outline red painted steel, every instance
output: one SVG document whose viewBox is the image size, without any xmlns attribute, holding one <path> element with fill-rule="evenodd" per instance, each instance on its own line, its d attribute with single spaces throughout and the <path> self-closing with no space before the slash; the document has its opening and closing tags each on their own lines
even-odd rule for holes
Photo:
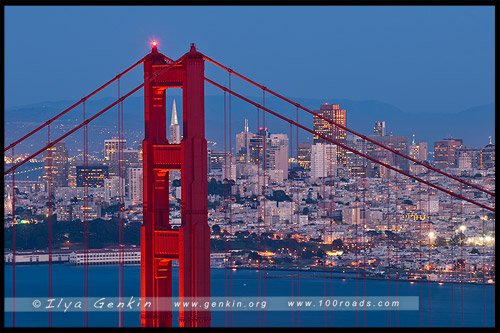
<svg viewBox="0 0 500 333">
<path fill-rule="evenodd" d="M 97 118 L 136 92 L 158 76 L 166 71 L 170 70 L 177 64 L 181 62 L 184 58 L 182 57 L 176 61 L 155 74 L 146 81 L 135 88 L 111 104 L 96 114 L 89 118 L 60 137 L 36 152 L 30 155 L 20 162 L 14 165 L 10 168 L 8 170 L 4 171 L 4 175 L 6 175 L 11 172 L 12 172 L 24 164 L 54 145 Z"/>
<path fill-rule="evenodd" d="M 201 298 L 206 301 L 210 296 L 210 236 L 208 223 L 207 190 L 207 148 L 205 136 L 204 101 L 204 56 L 192 45 L 190 50 L 179 64 L 172 67 L 158 51 L 155 45 L 144 62 L 145 94 L 145 138 L 142 143 L 143 151 L 143 212 L 144 220 L 141 229 L 141 298 L 142 304 L 141 323 L 142 327 L 165 327 L 172 326 L 171 298 L 172 294 L 172 260 L 179 260 L 179 298 L 181 302 L 185 299 L 196 301 Z M 166 89 L 180 86 L 183 90 L 183 138 L 180 145 L 170 145 L 166 137 Z M 169 223 L 169 170 L 181 170 L 181 226 L 178 231 L 172 229 Z M 180 307 L 179 312 L 179 326 L 184 327 L 199 327 L 210 326 L 211 316 L 208 310 L 186 309 Z M 173 69 L 163 73 L 151 81 L 151 78 L 169 66 Z M 145 306 L 151 302 L 152 310 Z"/>
<path fill-rule="evenodd" d="M 11 149 L 14 158 L 14 146 L 45 126 L 49 127 L 52 122 L 82 102 L 85 111 L 85 101 L 99 91 L 139 64 L 144 63 L 144 82 L 140 85 L 101 111 L 4 172 L 4 176 L 13 171 L 13 222 L 15 222 L 15 206 L 14 175 L 17 168 L 84 126 L 84 160 L 87 156 L 87 124 L 143 87 L 145 91 L 145 137 L 143 143 L 143 192 L 144 222 L 141 228 L 141 300 L 142 304 L 141 325 L 147 327 L 163 327 L 172 326 L 172 260 L 179 260 L 179 300 L 206 301 L 210 299 L 210 232 L 207 220 L 207 146 L 204 123 L 204 81 L 208 82 L 241 99 L 286 121 L 297 128 L 297 143 L 299 127 L 358 155 L 448 194 L 494 212 L 494 208 L 486 206 L 440 187 L 422 179 L 408 174 L 317 133 L 300 124 L 298 118 L 298 107 L 312 114 L 313 112 L 252 81 L 196 51 L 193 43 L 190 51 L 174 62 L 159 52 L 155 44 L 150 53 L 134 65 L 72 106 L 7 147 L 4 151 Z M 296 106 L 297 110 L 297 121 L 293 121 L 266 108 L 264 102 L 260 105 L 222 86 L 204 77 L 205 60 L 212 62 L 245 80 L 280 98 Z M 169 144 L 166 135 L 166 88 L 183 88 L 183 138 L 181 144 Z M 179 230 L 173 230 L 169 223 L 169 170 L 181 170 L 182 197 L 181 202 L 182 223 Z M 211 317 L 209 310 L 185 309 L 181 307 L 179 311 L 179 324 L 183 327 L 210 327 Z M 364 136 L 320 116 L 325 120 L 398 155 L 422 165 L 417 161 L 390 149 Z M 495 194 L 451 176 L 430 166 L 424 165 L 428 171 L 432 170 L 491 195 Z M 13 254 L 15 258 L 15 231 L 13 224 Z M 15 259 L 13 264 L 14 296 L 15 292 Z M 119 122 L 123 123 L 123 115 L 119 114 Z M 15 324 L 15 310 L 12 318 Z M 88 297 L 88 289 L 84 292 Z"/>
</svg>

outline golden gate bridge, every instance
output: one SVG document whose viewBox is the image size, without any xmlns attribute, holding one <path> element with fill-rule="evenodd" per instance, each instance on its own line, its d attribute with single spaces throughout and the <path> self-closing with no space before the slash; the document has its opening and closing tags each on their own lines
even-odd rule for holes
<svg viewBox="0 0 500 333">
<path fill-rule="evenodd" d="M 210 299 L 210 231 L 207 219 L 207 141 L 205 137 L 205 84 L 221 89 L 224 95 L 224 137 L 228 126 L 231 134 L 231 97 L 241 100 L 256 108 L 258 125 L 262 111 L 262 123 L 265 128 L 265 115 L 269 114 L 290 125 L 290 152 L 293 153 L 293 129 L 296 129 L 296 152 L 298 157 L 298 137 L 299 129 L 355 154 L 356 158 L 362 160 L 364 169 L 368 160 L 388 169 L 387 183 L 395 192 L 394 198 L 387 192 L 387 205 L 393 199 L 398 206 L 398 177 L 406 177 L 418 183 L 421 190 L 424 185 L 429 196 L 431 189 L 446 195 L 460 203 L 467 202 L 485 211 L 495 212 L 495 206 L 469 197 L 464 194 L 467 187 L 480 192 L 494 202 L 495 193 L 388 147 L 372 139 L 309 109 L 258 83 L 198 51 L 193 43 L 188 52 L 175 61 L 159 52 L 157 43 L 153 42 L 151 52 L 104 84 L 66 109 L 4 148 L 5 156 L 10 151 L 13 162 L 16 146 L 40 131 L 47 129 L 47 143 L 44 147 L 14 163 L 4 173 L 12 183 L 13 249 L 14 258 L 16 254 L 15 235 L 15 224 L 16 195 L 14 190 L 16 169 L 43 153 L 47 153 L 50 168 L 51 147 L 79 130 L 83 131 L 83 150 L 84 170 L 88 173 L 88 125 L 102 115 L 115 107 L 118 107 L 118 140 L 123 139 L 123 102 L 139 90 L 144 89 L 144 139 L 142 143 L 143 155 L 143 223 L 141 229 L 141 302 L 153 304 L 153 310 L 141 311 L 141 325 L 145 327 L 172 327 L 172 305 L 168 302 L 172 295 L 172 261 L 179 261 L 179 299 Z M 339 141 L 308 127 L 299 121 L 299 111 L 316 116 L 335 127 L 355 135 L 362 139 L 365 144 L 370 143 L 400 158 L 421 166 L 428 172 L 425 178 L 406 172 L 391 164 L 368 155 L 365 150 L 359 151 Z M 167 140 L 166 91 L 170 88 L 183 88 L 183 137 L 180 144 L 172 144 Z M 180 170 L 182 191 L 181 204 L 181 228 L 173 229 L 169 222 L 169 171 Z M 180 306 L 179 311 L 179 325 L 183 327 L 204 327 L 212 325 L 210 311 Z M 113 83 L 117 83 L 118 95 L 117 100 L 90 117 L 84 107 L 89 99 Z M 83 122 L 57 138 L 51 138 L 51 125 L 58 119 L 80 105 L 83 109 Z M 49 277 L 48 296 L 52 297 L 52 243 L 53 187 L 50 171 L 48 177 L 48 225 Z M 122 95 L 120 89 L 120 79 L 141 64 L 144 71 L 144 82 Z M 251 100 L 231 88 L 233 76 L 262 90 L 262 101 Z M 265 100 L 268 95 L 276 97 L 295 108 L 295 114 L 284 115 L 266 106 Z M 227 86 L 205 76 L 206 63 L 214 65 L 228 73 Z M 124 199 L 120 196 L 119 227 L 119 244 L 124 245 Z M 454 183 L 458 191 L 431 181 L 431 173 L 439 175 Z M 84 219 L 84 251 L 88 254 L 89 218 L 86 213 Z M 13 325 L 15 325 L 16 269 L 14 259 L 13 264 Z M 123 296 L 123 260 L 120 260 L 118 288 L 120 300 Z M 84 297 L 89 298 L 88 282 L 88 261 L 84 266 Z M 360 189 L 365 205 L 366 173 L 361 172 L 362 184 Z M 226 198 L 225 215 L 231 221 L 231 198 Z M 264 264 L 264 286 L 262 291 L 259 283 L 259 297 L 266 296 L 265 270 Z M 84 325 L 88 326 L 88 304 L 85 303 Z M 85 182 L 84 207 L 88 205 L 87 182 Z M 122 161 L 123 147 L 118 149 L 118 161 Z M 226 168 L 232 164 L 230 157 L 224 162 Z M 49 326 L 52 326 L 52 312 L 49 310 Z M 120 327 L 122 323 L 122 312 L 118 310 Z M 393 172 L 394 184 L 390 184 L 390 172 Z M 298 200 L 298 186 L 297 193 L 289 193 Z M 300 225 L 297 214 L 296 233 Z M 355 243 L 356 256 L 360 247 Z M 483 270 L 483 289 L 485 284 L 485 275 Z M 266 165 L 264 153 L 263 174 Z M 397 213 L 393 223 L 398 224 Z M 124 249 L 120 246 L 120 259 Z M 228 151 L 232 151 L 230 139 Z M 355 231 L 358 240 L 358 224 Z M 259 249 L 267 246 L 259 243 Z M 223 143 L 227 152 L 226 138 Z M 294 265 L 293 258 L 291 268 L 293 273 Z M 297 280 L 301 276 L 297 269 Z M 387 217 L 388 229 L 391 222 Z M 430 218 L 427 223 L 430 231 Z M 356 178 L 356 197 L 358 191 Z"/>
</svg>

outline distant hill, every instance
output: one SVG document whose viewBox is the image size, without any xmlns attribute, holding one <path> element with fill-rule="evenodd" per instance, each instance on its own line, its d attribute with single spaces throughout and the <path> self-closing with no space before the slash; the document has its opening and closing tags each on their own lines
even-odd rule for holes
<svg viewBox="0 0 500 333">
<path fill-rule="evenodd" d="M 345 99 L 310 99 L 289 97 L 310 110 L 318 110 L 321 103 L 338 104 L 347 110 L 347 124 L 349 128 L 365 135 L 372 135 L 374 121 L 385 121 L 387 135 L 391 132 L 395 135 L 407 135 L 411 142 L 411 135 L 415 134 L 417 142 L 427 141 L 431 151 L 434 141 L 449 137 L 462 138 L 465 145 L 481 148 L 488 143 L 488 136 L 495 136 L 494 115 L 494 104 L 483 105 L 452 113 L 407 113 L 390 104 L 374 100 L 356 101 Z M 57 101 L 33 104 L 19 107 L 13 107 L 5 109 L 5 135 L 6 145 L 19 138 L 21 133 L 26 133 L 76 102 L 74 101 Z M 218 142 L 218 149 L 223 149 L 224 103 L 222 96 L 208 95 L 205 102 L 206 114 L 206 136 L 208 140 Z M 133 96 L 124 102 L 124 124 L 129 146 L 135 140 L 137 145 L 142 139 L 142 132 L 144 128 L 143 96 Z M 103 139 L 116 136 L 117 110 L 116 106 L 97 119 L 89 129 L 91 150 L 101 150 Z M 231 101 L 231 137 L 234 145 L 235 135 L 243 130 L 244 118 L 249 119 L 250 132 L 257 132 L 257 108 L 232 96 Z M 52 139 L 66 131 L 82 120 L 82 107 L 78 106 L 67 115 L 61 118 L 62 128 L 58 126 L 52 127 Z M 296 119 L 296 108 L 270 95 L 266 95 L 265 106 L 294 120 Z M 291 134 L 289 124 L 271 115 L 265 115 L 266 126 L 271 132 Z M 105 98 L 86 102 L 86 113 L 88 118 L 113 102 L 114 98 Z M 167 95 L 167 122 L 170 122 L 172 99 L 176 99 L 179 121 L 182 124 L 182 95 Z M 299 109 L 299 121 L 307 127 L 312 128 L 312 116 Z M 82 133 L 77 132 L 74 139 L 68 139 L 68 146 L 74 144 L 76 148 L 81 146 Z M 310 141 L 312 137 L 310 133 L 299 130 L 299 141 Z M 46 141 L 47 136 L 46 131 L 36 138 L 37 143 Z M 256 102 L 262 104 L 262 97 L 249 97 Z M 259 126 L 263 126 L 262 110 L 259 116 Z M 226 113 L 229 120 L 229 99 L 226 104 Z M 293 129 L 294 140 L 297 132 Z"/>
</svg>

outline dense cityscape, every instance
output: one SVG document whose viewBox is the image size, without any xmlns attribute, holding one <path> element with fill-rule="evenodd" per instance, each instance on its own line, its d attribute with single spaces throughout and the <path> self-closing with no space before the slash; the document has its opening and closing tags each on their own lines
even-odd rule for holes
<svg viewBox="0 0 500 333">
<path fill-rule="evenodd" d="M 234 139 L 236 144 L 232 151 L 208 149 L 208 221 L 211 228 L 211 266 L 218 268 L 239 268 L 294 269 L 358 273 L 375 278 L 423 279 L 443 282 L 454 281 L 494 283 L 494 214 L 390 170 L 318 136 L 311 142 L 296 142 L 285 133 L 274 133 L 268 128 L 251 129 L 246 120 L 242 130 Z M 16 225 L 16 263 L 48 262 L 47 238 L 28 231 L 45 226 L 50 217 L 55 222 L 53 240 L 55 261 L 81 264 L 83 259 L 81 232 L 84 220 L 99 224 L 99 235 L 90 233 L 91 264 L 117 263 L 117 237 L 115 229 L 104 227 L 123 223 L 125 230 L 125 263 L 140 264 L 139 228 L 142 223 L 142 149 L 127 147 L 127 140 L 110 137 L 103 142 L 101 156 L 89 155 L 86 162 L 82 153 L 70 157 L 63 140 L 47 150 L 28 172 L 39 171 L 40 176 L 16 179 L 13 192 L 11 178 L 6 178 L 4 192 L 5 263 L 12 262 L 12 223 Z M 326 118 L 343 126 L 348 126 L 349 112 L 337 104 L 321 104 L 312 122 L 315 132 L 375 159 L 483 204 L 495 204 L 487 195 L 428 169 L 423 165 L 429 165 L 489 191 L 495 192 L 495 146 L 490 140 L 482 147 L 470 147 L 461 138 L 446 138 L 432 143 L 416 141 L 414 136 L 393 135 L 386 125 L 391 119 L 376 121 L 368 138 L 422 163 L 415 163 L 403 158 L 322 119 Z M 179 171 L 170 171 L 170 224 L 175 229 L 181 225 L 181 184 Z M 169 143 L 179 144 L 182 140 L 175 99 L 171 111 Z M 4 156 L 4 166 L 17 160 Z M 53 197 L 49 205 L 49 191 Z"/>
</svg>

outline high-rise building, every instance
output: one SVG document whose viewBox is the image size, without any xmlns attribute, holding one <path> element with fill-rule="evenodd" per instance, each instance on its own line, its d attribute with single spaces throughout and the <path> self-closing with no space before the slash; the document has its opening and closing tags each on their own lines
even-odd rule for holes
<svg viewBox="0 0 500 333">
<path fill-rule="evenodd" d="M 128 196 L 129 200 L 133 202 L 133 204 L 142 204 L 143 196 L 143 168 L 129 168 L 127 172 L 128 172 L 127 176 L 128 180 Z"/>
<path fill-rule="evenodd" d="M 428 150 L 428 146 L 427 142 L 419 142 L 418 145 L 419 149 L 418 154 L 418 160 L 423 161 L 427 161 Z"/>
<path fill-rule="evenodd" d="M 266 162 L 267 166 L 269 170 L 282 170 L 284 179 L 288 179 L 288 171 L 289 165 L 288 161 L 289 151 L 289 142 L 287 134 L 279 133 L 270 134 L 267 146 L 269 158 Z"/>
<path fill-rule="evenodd" d="M 104 140 L 104 157 L 105 161 L 109 161 L 111 160 L 111 156 L 115 151 L 126 148 L 126 140 L 124 139 L 118 139 L 114 138 L 112 139 Z"/>
<path fill-rule="evenodd" d="M 385 136 L 385 121 L 376 121 L 374 126 L 373 135 L 381 136 Z"/>
<path fill-rule="evenodd" d="M 427 160 L 427 142 L 419 142 L 417 145 L 415 142 L 415 134 L 413 134 L 413 137 L 412 142 L 409 147 L 409 157 L 422 162 Z M 422 172 L 425 170 L 423 166 L 415 162 L 408 161 L 409 165 L 410 171 L 413 174 L 417 174 Z"/>
<path fill-rule="evenodd" d="M 210 155 L 209 153 L 210 159 L 210 169 L 211 171 L 216 170 L 221 170 L 224 168 L 225 164 L 229 165 L 230 161 L 229 160 L 229 153 L 225 153 L 224 151 L 212 150 L 210 150 Z"/>
<path fill-rule="evenodd" d="M 49 181 L 49 173 L 52 180 L 53 186 L 58 187 L 64 187 L 68 186 L 69 168 L 68 155 L 68 151 L 63 141 L 61 141 L 48 148 L 43 154 L 43 177 L 45 181 Z"/>
<path fill-rule="evenodd" d="M 490 138 L 490 143 L 483 148 L 481 149 L 480 158 L 480 168 L 483 169 L 494 168 L 495 166 L 495 145 L 491 143 L 491 136 Z"/>
<path fill-rule="evenodd" d="M 463 168 L 468 164 L 467 160 L 470 159 L 470 168 L 473 169 L 480 169 L 481 159 L 480 153 L 481 153 L 480 149 L 474 147 L 468 146 L 461 146 L 463 147 L 456 149 L 455 154 L 459 168 Z M 462 159 L 462 167 L 460 165 L 460 159 Z"/>
<path fill-rule="evenodd" d="M 104 186 L 104 182 L 108 177 L 109 173 L 108 170 L 108 166 L 104 165 L 90 165 L 86 167 L 82 165 L 76 165 L 76 187 L 83 187 L 87 185 L 89 187 L 100 187 Z"/>
<path fill-rule="evenodd" d="M 321 105 L 320 106 L 320 110 L 314 110 L 315 114 L 313 118 L 313 125 L 314 131 L 328 138 L 345 145 L 346 143 L 346 130 L 330 123 L 317 116 L 320 116 L 343 126 L 347 128 L 346 109 L 340 109 L 339 104 L 330 104 L 326 103 Z M 346 150 L 341 147 L 337 147 L 337 164 L 344 166 L 346 165 Z M 330 144 L 332 143 L 316 135 L 314 135 L 314 143 L 321 143 Z"/>
<path fill-rule="evenodd" d="M 250 140 L 254 135 L 253 133 L 249 132 L 248 121 L 248 119 L 245 119 L 245 121 L 244 130 L 240 133 L 236 135 L 236 158 L 237 158 L 239 162 L 246 162 L 246 163 L 250 162 L 249 149 L 250 151 Z"/>
<path fill-rule="evenodd" d="M 121 151 L 121 152 L 117 150 L 110 153 L 110 158 L 107 163 L 109 166 L 109 177 L 119 176 L 123 178 L 127 175 L 128 168 L 133 168 L 142 167 L 142 155 L 140 151 L 135 149 L 127 148 Z M 121 167 L 121 172 L 119 171 Z"/>
<path fill-rule="evenodd" d="M 316 179 L 328 177 L 333 176 L 337 176 L 337 146 L 332 144 L 317 143 L 312 145 L 311 150 L 311 178 Z"/>
<path fill-rule="evenodd" d="M 312 143 L 310 142 L 302 142 L 298 144 L 298 155 L 297 160 L 299 167 L 304 169 L 306 170 L 310 170 L 311 166 L 311 151 Z"/>
<path fill-rule="evenodd" d="M 115 177 L 104 179 L 104 201 L 109 202 L 114 198 L 120 199 L 120 197 L 124 198 L 125 194 L 125 179 L 117 176 L 113 176 Z"/>
<path fill-rule="evenodd" d="M 255 163 L 263 163 L 264 157 L 264 148 L 269 152 L 268 146 L 269 140 L 269 132 L 265 128 L 260 128 L 257 134 L 250 138 L 249 147 L 249 154 L 250 162 Z M 266 155 L 266 160 L 268 157 Z"/>
<path fill-rule="evenodd" d="M 455 153 L 457 149 L 461 148 L 463 143 L 461 139 L 456 139 L 450 138 L 434 142 L 434 161 L 435 167 L 439 169 L 443 169 L 449 167 L 457 167 L 456 160 L 456 155 Z"/>
<path fill-rule="evenodd" d="M 355 176 L 363 176 L 366 171 L 366 167 L 367 163 L 366 163 L 365 159 L 351 151 L 346 152 L 347 167 L 350 176 L 354 177 Z M 350 134 L 346 136 L 347 146 L 361 153 L 366 154 L 367 152 L 367 145 L 364 139 L 355 135 Z"/>
<path fill-rule="evenodd" d="M 462 152 L 457 158 L 457 166 L 459 169 L 463 169 L 468 170 L 472 168 L 472 159 L 470 155 L 466 152 Z"/>
<path fill-rule="evenodd" d="M 174 98 L 173 102 L 172 113 L 171 121 L 169 129 L 169 143 L 172 144 L 180 144 L 181 140 L 180 133 L 180 126 L 178 122 L 176 104 Z"/>
<path fill-rule="evenodd" d="M 377 160 L 398 168 L 406 172 L 409 172 L 409 161 L 406 159 L 381 147 L 370 142 L 367 142 L 367 154 L 371 157 Z M 408 136 L 397 136 L 391 135 L 387 136 L 371 135 L 370 138 L 375 141 L 404 155 L 408 155 Z M 385 177 L 386 168 L 376 163 L 369 161 L 367 173 L 369 177 Z"/>
<path fill-rule="evenodd" d="M 236 162 L 235 157 L 231 157 L 228 152 L 226 162 L 222 164 L 222 179 L 235 180 L 236 180 L 237 170 Z"/>
<path fill-rule="evenodd" d="M 419 145 L 415 144 L 415 134 L 413 134 L 413 137 L 412 142 L 409 147 L 409 157 L 410 157 L 417 160 L 419 159 L 419 153 L 420 149 Z"/>
<path fill-rule="evenodd" d="M 281 170 L 283 174 L 283 178 L 286 179 L 288 178 L 288 171 L 289 167 L 288 158 L 288 145 L 278 145 L 270 148 L 269 159 L 269 170 Z"/>
</svg>

